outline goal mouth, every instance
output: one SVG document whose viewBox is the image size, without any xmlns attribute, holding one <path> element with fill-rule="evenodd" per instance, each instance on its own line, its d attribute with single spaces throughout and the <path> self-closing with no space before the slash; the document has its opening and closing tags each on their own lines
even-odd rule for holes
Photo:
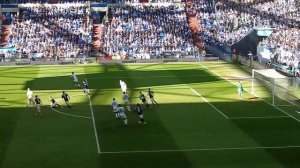
<svg viewBox="0 0 300 168">
<path fill-rule="evenodd" d="M 274 69 L 270 69 L 258 70 L 253 69 L 252 72 L 252 94 L 257 95 L 258 95 L 260 98 L 263 94 L 267 100 L 274 106 L 277 106 L 296 105 L 300 106 L 299 98 L 300 96 L 299 88 L 300 84 L 300 79 L 288 76 L 281 73 Z M 264 92 L 264 94 L 261 93 Z"/>
</svg>

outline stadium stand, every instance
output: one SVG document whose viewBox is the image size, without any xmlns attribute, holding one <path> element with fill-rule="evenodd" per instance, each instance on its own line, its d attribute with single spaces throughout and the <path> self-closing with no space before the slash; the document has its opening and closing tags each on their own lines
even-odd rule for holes
<svg viewBox="0 0 300 168">
<path fill-rule="evenodd" d="M 167 52 L 198 56 L 198 51 L 209 45 L 230 46 L 238 42 L 252 30 L 258 28 L 270 28 L 273 32 L 270 36 L 261 38 L 258 47 L 266 48 L 272 53 L 268 62 L 271 66 L 276 65 L 298 68 L 300 48 L 299 44 L 300 38 L 299 32 L 300 22 L 300 3 L 296 0 L 188 0 L 184 1 L 178 0 L 96 0 L 92 1 L 82 0 L 1 0 L 1 4 L 17 4 L 19 9 L 18 13 L 8 12 L 2 12 L 1 39 L 1 46 L 16 48 L 9 55 L 29 55 L 33 53 L 42 55 L 46 57 L 67 57 L 100 52 L 110 55 L 122 55 L 127 58 L 147 58 L 151 55 L 162 55 Z M 95 11 L 89 11 L 93 3 L 109 4 L 105 10 L 100 7 Z"/>
</svg>

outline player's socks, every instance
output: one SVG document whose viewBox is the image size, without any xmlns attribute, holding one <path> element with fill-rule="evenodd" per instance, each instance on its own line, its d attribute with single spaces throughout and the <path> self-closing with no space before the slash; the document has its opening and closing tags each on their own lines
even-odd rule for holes
<svg viewBox="0 0 300 168">
<path fill-rule="evenodd" d="M 124 124 L 127 125 L 127 121 L 128 122 L 126 117 L 124 120 Z"/>
</svg>

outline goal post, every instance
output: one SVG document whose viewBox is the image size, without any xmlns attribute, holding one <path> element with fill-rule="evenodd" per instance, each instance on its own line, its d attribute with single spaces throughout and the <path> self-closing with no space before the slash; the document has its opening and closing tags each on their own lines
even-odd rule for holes
<svg viewBox="0 0 300 168">
<path fill-rule="evenodd" d="M 251 93 L 256 96 L 261 98 L 274 106 L 283 106 L 296 105 L 300 105 L 299 102 L 300 93 L 299 91 L 300 79 L 294 77 L 290 77 L 283 75 L 275 70 L 276 69 L 271 69 L 257 70 L 253 69 L 252 72 L 252 80 Z"/>
</svg>

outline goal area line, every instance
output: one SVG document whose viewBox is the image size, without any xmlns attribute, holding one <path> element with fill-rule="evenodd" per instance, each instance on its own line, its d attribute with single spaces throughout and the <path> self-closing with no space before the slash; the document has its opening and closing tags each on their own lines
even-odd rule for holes
<svg viewBox="0 0 300 168">
<path fill-rule="evenodd" d="M 287 146 L 262 146 L 254 147 L 256 146 L 250 147 L 232 147 L 214 148 L 201 148 L 187 149 L 183 149 L 165 150 L 141 150 L 123 151 L 106 151 L 108 152 L 103 151 L 99 154 L 121 154 L 140 153 L 155 153 L 174 152 L 185 152 L 204 151 L 217 151 L 236 150 L 252 150 L 271 149 L 281 149 L 296 148 L 300 148 L 300 146 L 298 145 L 291 145 Z"/>
</svg>

